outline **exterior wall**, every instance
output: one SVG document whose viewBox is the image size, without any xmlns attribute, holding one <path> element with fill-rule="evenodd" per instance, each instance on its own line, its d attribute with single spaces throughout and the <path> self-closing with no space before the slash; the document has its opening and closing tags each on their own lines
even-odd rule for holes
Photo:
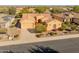
<svg viewBox="0 0 79 59">
<path fill-rule="evenodd" d="M 62 26 L 62 22 L 58 20 L 54 20 L 50 22 L 47 24 L 47 31 L 51 31 L 51 30 L 60 28 Z M 55 26 L 56 26 L 56 27 L 55 28 Z"/>
<path fill-rule="evenodd" d="M 24 29 L 33 29 L 35 26 L 35 22 L 26 21 L 22 21 L 21 24 L 21 28 Z"/>
<path fill-rule="evenodd" d="M 21 22 L 21 28 L 24 29 L 28 29 L 35 28 L 35 15 L 37 19 L 36 20 L 40 19 L 45 20 L 45 19 L 48 20 L 50 15 L 51 14 L 34 14 L 31 13 L 27 14 L 23 14 L 23 15 L 20 22 Z"/>
<path fill-rule="evenodd" d="M 30 17 L 32 16 L 31 13 L 29 17 L 28 15 L 22 17 L 21 22 L 20 20 L 21 24 L 21 28 L 24 29 L 31 29 L 35 27 L 35 21 L 34 17 Z"/>
</svg>

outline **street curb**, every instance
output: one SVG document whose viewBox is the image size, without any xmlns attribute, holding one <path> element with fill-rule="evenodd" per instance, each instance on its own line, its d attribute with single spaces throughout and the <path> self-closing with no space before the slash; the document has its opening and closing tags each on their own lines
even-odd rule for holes
<svg viewBox="0 0 79 59">
<path fill-rule="evenodd" d="M 26 44 L 33 43 L 42 42 L 49 41 L 53 40 L 51 41 L 55 40 L 59 40 L 72 38 L 78 38 L 79 36 L 79 34 L 72 34 L 70 35 L 66 35 L 60 36 L 50 37 L 38 38 L 34 39 L 30 39 L 26 40 L 28 39 L 24 40 L 18 40 L 8 41 L 0 42 L 0 46 L 4 46 L 13 45 L 24 44 L 28 43 Z"/>
</svg>

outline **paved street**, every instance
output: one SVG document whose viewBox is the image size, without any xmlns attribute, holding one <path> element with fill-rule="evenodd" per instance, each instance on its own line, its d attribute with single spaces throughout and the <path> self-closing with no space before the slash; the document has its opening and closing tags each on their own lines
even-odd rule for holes
<svg viewBox="0 0 79 59">
<path fill-rule="evenodd" d="M 32 43 L 26 44 L 28 43 L 24 44 L 21 44 L 8 46 L 4 46 L 0 47 L 0 51 L 7 50 L 11 50 L 15 52 L 29 52 L 28 49 L 31 49 L 29 48 L 36 46 L 34 45 L 44 46 L 48 47 L 47 46 L 60 52 L 64 52 L 62 53 L 66 52 L 64 53 L 70 53 L 68 52 L 73 53 L 71 52 L 76 53 L 78 52 L 79 54 L 79 38 L 72 38 L 74 39 L 70 38 L 72 39 L 67 39 L 63 40 L 65 39 L 59 40 L 54 40 L 42 42 Z"/>
</svg>

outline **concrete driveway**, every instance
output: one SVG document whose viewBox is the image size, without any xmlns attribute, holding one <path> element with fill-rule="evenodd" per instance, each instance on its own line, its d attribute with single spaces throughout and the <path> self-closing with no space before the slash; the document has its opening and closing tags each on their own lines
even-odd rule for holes
<svg viewBox="0 0 79 59">
<path fill-rule="evenodd" d="M 21 29 L 21 32 L 19 38 L 21 40 L 31 39 L 35 39 L 36 38 L 34 33 L 29 32 L 27 29 Z"/>
</svg>

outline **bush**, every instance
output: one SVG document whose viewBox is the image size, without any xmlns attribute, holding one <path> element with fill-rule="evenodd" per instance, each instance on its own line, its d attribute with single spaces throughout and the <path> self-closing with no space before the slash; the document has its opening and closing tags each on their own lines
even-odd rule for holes
<svg viewBox="0 0 79 59">
<path fill-rule="evenodd" d="M 72 30 L 76 30 L 77 26 L 78 25 L 72 24 L 71 27 Z"/>
<path fill-rule="evenodd" d="M 70 22 L 64 22 L 62 25 L 61 29 L 65 30 L 70 28 L 71 25 Z"/>
<path fill-rule="evenodd" d="M 51 36 L 55 34 L 53 32 L 49 32 L 51 33 L 47 33 L 50 34 Z"/>
<path fill-rule="evenodd" d="M 46 25 L 44 25 L 40 23 L 38 23 L 35 28 L 35 30 L 37 33 L 41 33 L 46 31 Z"/>
<path fill-rule="evenodd" d="M 42 36 L 39 34 L 37 34 L 36 37 L 38 37 L 38 38 Z"/>
<path fill-rule="evenodd" d="M 74 12 L 79 12 L 79 6 L 74 6 L 73 9 Z"/>
<path fill-rule="evenodd" d="M 41 33 L 39 34 L 37 34 L 36 37 L 41 38 L 39 37 L 44 37 L 45 35 Z"/>
<path fill-rule="evenodd" d="M 27 7 L 24 8 L 19 12 L 23 14 L 24 13 L 32 13 L 32 11 L 29 11 L 29 8 L 25 8 Z"/>
<path fill-rule="evenodd" d="M 46 11 L 46 7 L 36 7 L 35 10 L 37 13 L 44 13 Z"/>
<path fill-rule="evenodd" d="M 16 11 L 16 8 L 14 7 L 9 7 L 8 13 L 11 15 L 15 15 Z"/>
<path fill-rule="evenodd" d="M 60 13 L 64 12 L 64 10 L 59 8 L 53 8 L 52 10 L 48 10 L 52 13 Z"/>
<path fill-rule="evenodd" d="M 63 28 L 58 28 L 59 31 L 63 31 Z"/>
<path fill-rule="evenodd" d="M 20 35 L 18 34 L 13 36 L 15 37 L 16 38 Z"/>
<path fill-rule="evenodd" d="M 21 18 L 22 17 L 22 13 L 17 13 L 19 14 L 16 14 L 15 18 Z"/>
</svg>

